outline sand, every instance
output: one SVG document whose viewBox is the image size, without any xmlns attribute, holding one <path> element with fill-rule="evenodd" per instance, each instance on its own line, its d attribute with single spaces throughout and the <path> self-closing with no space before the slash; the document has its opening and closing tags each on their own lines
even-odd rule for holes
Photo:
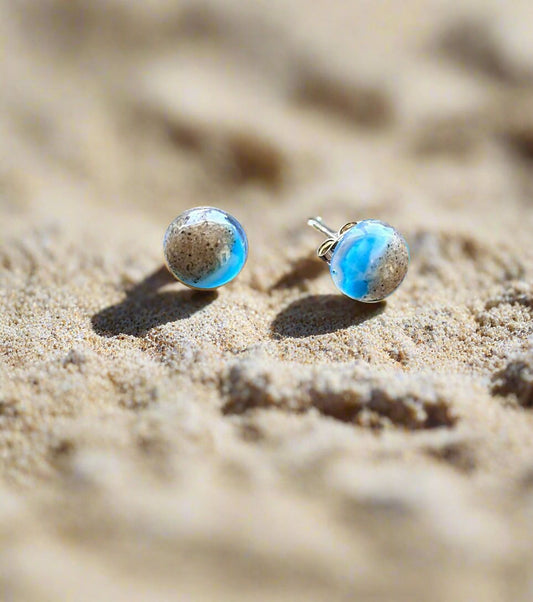
<svg viewBox="0 0 533 602">
<path fill-rule="evenodd" d="M 0 2 L 1 75 L 0 110 L 0 599 L 8 601 L 217 601 L 524 601 L 533 598 L 533 414 L 533 199 L 533 16 L 530 3 L 489 0 L 374 2 L 337 0 L 240 2 L 233 0 L 127 2 L 120 0 L 12 2 Z M 325 265 L 314 256 L 322 238 L 305 223 L 314 214 L 336 227 L 353 220 L 375 217 L 397 226 L 409 242 L 413 259 L 407 279 L 395 295 L 379 305 L 361 305 L 337 294 Z M 214 293 L 201 295 L 170 279 L 162 265 L 162 237 L 169 222 L 186 208 L 203 205 L 221 206 L 245 226 L 251 247 L 247 265 L 236 281 Z"/>
</svg>

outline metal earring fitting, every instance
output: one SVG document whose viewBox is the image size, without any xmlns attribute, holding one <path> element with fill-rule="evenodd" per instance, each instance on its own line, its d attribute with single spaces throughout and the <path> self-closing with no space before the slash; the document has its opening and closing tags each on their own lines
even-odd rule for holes
<svg viewBox="0 0 533 602">
<path fill-rule="evenodd" d="M 248 253 L 248 241 L 243 227 L 233 216 L 222 210 L 211 207 L 197 207 L 186 211 L 175 218 L 168 227 L 164 236 L 163 247 L 167 267 L 177 280 L 191 288 L 202 290 L 212 290 L 227 284 L 237 276 L 244 266 Z"/>
<path fill-rule="evenodd" d="M 391 226 L 381 221 L 370 219 L 357 222 L 349 222 L 336 232 L 324 224 L 321 217 L 309 218 L 307 224 L 328 237 L 318 248 L 317 255 L 329 265 L 331 276 L 336 287 L 345 295 L 353 299 L 367 303 L 379 302 L 394 292 L 400 285 L 406 276 L 410 258 L 408 245 L 403 236 Z"/>
</svg>

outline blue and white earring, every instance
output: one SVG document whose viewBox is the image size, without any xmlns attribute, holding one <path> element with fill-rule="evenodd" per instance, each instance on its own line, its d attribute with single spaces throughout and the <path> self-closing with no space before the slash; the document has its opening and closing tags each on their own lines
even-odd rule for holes
<svg viewBox="0 0 533 602">
<path fill-rule="evenodd" d="M 403 236 L 395 229 L 389 225 L 380 221 L 371 219 L 358 222 L 347 223 L 340 230 L 335 231 L 326 226 L 320 217 L 308 219 L 308 224 L 328 237 L 317 250 L 317 255 L 328 263 L 334 284 L 346 296 L 365 303 L 373 303 L 381 301 L 393 293 L 400 285 L 406 276 L 410 259 L 408 246 Z"/>
<path fill-rule="evenodd" d="M 237 276 L 244 266 L 248 253 L 248 242 L 244 229 L 236 219 L 225 211 L 211 207 L 198 207 L 186 211 L 175 218 L 167 228 L 163 243 L 164 254 L 167 266 L 176 279 L 191 288 L 202 290 L 212 290 L 227 284 Z"/>
</svg>

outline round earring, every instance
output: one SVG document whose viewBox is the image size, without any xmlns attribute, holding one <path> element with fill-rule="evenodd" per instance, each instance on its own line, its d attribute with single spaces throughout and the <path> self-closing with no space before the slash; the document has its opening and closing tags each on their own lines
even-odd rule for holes
<svg viewBox="0 0 533 602">
<path fill-rule="evenodd" d="M 244 229 L 236 219 L 225 211 L 211 207 L 197 207 L 186 211 L 175 218 L 167 228 L 163 243 L 164 255 L 168 269 L 179 281 L 191 288 L 203 290 L 211 290 L 227 284 L 239 274 L 245 264 L 248 253 L 248 242 Z"/>
<path fill-rule="evenodd" d="M 347 223 L 337 232 L 326 226 L 320 217 L 308 219 L 308 224 L 328 237 L 317 250 L 317 255 L 328 263 L 333 282 L 344 295 L 361 302 L 370 303 L 381 301 L 396 290 L 405 278 L 410 259 L 408 246 L 403 236 L 395 229 L 389 225 L 380 221 L 371 219 L 358 222 Z"/>
</svg>

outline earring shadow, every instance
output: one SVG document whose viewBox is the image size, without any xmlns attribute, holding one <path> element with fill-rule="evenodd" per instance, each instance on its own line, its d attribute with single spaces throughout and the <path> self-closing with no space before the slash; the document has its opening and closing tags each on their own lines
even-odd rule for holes
<svg viewBox="0 0 533 602">
<path fill-rule="evenodd" d="M 148 276 L 142 281 L 127 291 L 127 297 L 122 302 L 105 308 L 92 316 L 91 320 L 93 329 L 99 335 L 109 337 L 124 334 L 141 337 L 156 327 L 171 322 L 188 318 L 214 301 L 218 295 L 216 291 L 198 291 L 189 289 L 176 291 L 157 291 L 167 284 L 176 282 L 164 265 L 161 268 Z"/>
<path fill-rule="evenodd" d="M 371 304 L 361 303 L 340 295 L 311 295 L 292 303 L 278 313 L 271 325 L 271 334 L 276 338 L 303 338 L 315 335 L 321 335 L 330 333 L 360 324 L 382 313 L 386 306 L 386 302 Z"/>
</svg>

